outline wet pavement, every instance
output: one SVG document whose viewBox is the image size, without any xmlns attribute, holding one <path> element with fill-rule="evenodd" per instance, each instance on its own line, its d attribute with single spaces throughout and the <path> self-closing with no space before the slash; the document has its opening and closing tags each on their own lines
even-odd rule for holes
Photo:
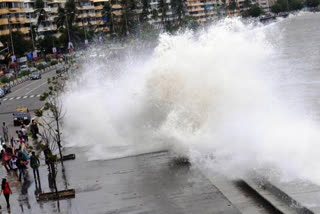
<svg viewBox="0 0 320 214">
<path fill-rule="evenodd" d="M 138 214 L 147 213 L 180 214 L 185 213 L 205 214 L 208 213 L 226 213 L 230 214 L 239 212 L 209 180 L 196 168 L 185 166 L 178 166 L 173 163 L 171 155 L 167 152 L 154 153 L 118 159 L 101 161 L 88 161 L 84 153 L 86 148 L 70 148 L 65 150 L 65 155 L 73 151 L 77 156 L 77 160 L 65 161 L 65 180 L 59 166 L 57 182 L 60 190 L 67 188 L 75 188 L 77 196 L 73 199 L 37 203 L 34 194 L 36 188 L 32 173 L 29 169 L 29 179 L 21 184 L 17 180 L 13 175 L 7 175 L 13 192 L 11 198 L 11 213 L 105 213 L 111 214 L 122 213 Z M 46 192 L 51 191 L 48 184 L 47 169 L 45 165 L 40 168 L 42 192 Z M 5 201 L 3 195 L 0 200 L 2 207 L 2 213 L 7 213 L 5 206 Z M 6 172 L 1 168 L 1 176 Z"/>
</svg>

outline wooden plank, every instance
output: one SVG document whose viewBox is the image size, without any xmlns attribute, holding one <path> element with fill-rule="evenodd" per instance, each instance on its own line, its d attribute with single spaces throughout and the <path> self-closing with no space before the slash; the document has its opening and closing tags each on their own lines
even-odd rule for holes
<svg viewBox="0 0 320 214">
<path fill-rule="evenodd" d="M 57 194 L 54 192 L 44 193 L 40 193 L 36 195 L 37 201 L 41 201 L 54 200 L 61 199 L 74 198 L 75 196 L 75 189 L 67 189 L 69 190 L 58 191 L 59 198 L 58 196 L 57 198 Z"/>
</svg>

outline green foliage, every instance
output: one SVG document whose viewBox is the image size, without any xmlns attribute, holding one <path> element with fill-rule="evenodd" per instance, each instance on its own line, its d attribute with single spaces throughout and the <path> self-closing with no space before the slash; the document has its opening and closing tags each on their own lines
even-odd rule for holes
<svg viewBox="0 0 320 214">
<path fill-rule="evenodd" d="M 271 7 L 271 11 L 274 13 L 277 13 L 290 11 L 295 10 L 299 10 L 303 8 L 303 5 L 301 1 L 299 0 L 277 0 L 277 2 Z"/>
<path fill-rule="evenodd" d="M 38 64 L 37 67 L 38 70 L 42 70 L 46 68 L 47 67 L 42 64 Z"/>
<path fill-rule="evenodd" d="M 22 33 L 18 31 L 19 32 L 13 32 L 12 34 L 12 38 L 15 51 L 15 55 L 20 56 L 22 56 L 29 51 L 31 51 L 33 47 L 32 48 L 32 44 L 31 40 L 26 40 L 25 37 Z M 0 41 L 6 46 L 10 47 L 11 50 L 11 42 L 9 34 L 4 36 L 0 36 Z"/>
<path fill-rule="evenodd" d="M 58 64 L 58 61 L 54 60 L 53 59 L 50 63 L 51 66 Z"/>
<path fill-rule="evenodd" d="M 150 5 L 149 0 L 143 0 L 141 1 L 142 3 L 142 11 L 140 15 L 140 22 L 146 22 L 148 19 L 148 15 L 150 14 L 149 9 L 150 11 Z"/>
<path fill-rule="evenodd" d="M 300 10 L 303 8 L 303 5 L 301 1 L 299 0 L 290 0 L 289 3 L 289 8 L 291 11 Z"/>
<path fill-rule="evenodd" d="M 21 73 L 17 76 L 20 77 L 21 77 L 31 74 L 31 72 L 29 71 L 24 71 L 20 72 Z"/>
<path fill-rule="evenodd" d="M 44 8 L 44 4 L 43 0 L 36 0 L 34 6 L 35 9 L 43 9 Z"/>
<path fill-rule="evenodd" d="M 235 0 L 230 0 L 228 6 L 226 7 L 230 10 L 234 10 L 238 9 L 238 8 L 237 4 Z"/>
<path fill-rule="evenodd" d="M 199 24 L 196 18 L 192 16 L 185 16 L 182 21 L 181 26 L 180 24 L 181 28 L 185 29 L 189 29 L 194 30 L 194 31 L 198 29 L 200 25 Z"/>
<path fill-rule="evenodd" d="M 114 23 L 113 18 L 111 12 L 112 14 L 112 9 L 110 3 L 108 2 L 106 2 L 103 9 L 103 16 L 107 18 L 106 26 L 110 29 L 110 32 L 113 32 L 114 27 Z"/>
<path fill-rule="evenodd" d="M 186 10 L 186 1 L 184 0 L 171 0 L 171 6 L 173 13 L 178 19 L 179 25 L 182 21 L 182 19 L 185 14 Z"/>
<path fill-rule="evenodd" d="M 1 78 L 1 82 L 4 83 L 9 83 L 10 82 L 9 78 L 8 78 L 5 76 L 4 76 Z"/>
<path fill-rule="evenodd" d="M 151 13 L 152 17 L 152 19 L 157 20 L 159 15 L 157 9 L 153 9 Z"/>
<path fill-rule="evenodd" d="M 167 13 L 169 9 L 169 6 L 167 2 L 165 1 L 167 0 L 159 0 L 158 5 L 158 12 L 161 13 L 161 20 L 163 25 L 167 20 Z"/>
<path fill-rule="evenodd" d="M 52 47 L 55 46 L 60 46 L 60 42 L 59 39 L 51 35 L 47 35 L 45 36 L 44 37 L 44 38 L 38 40 L 38 43 L 37 45 L 42 51 L 44 48 L 45 52 L 46 53 L 52 53 Z"/>
<path fill-rule="evenodd" d="M 304 4 L 308 7 L 318 7 L 320 4 L 320 0 L 306 0 Z"/>
<path fill-rule="evenodd" d="M 44 92 L 44 93 L 40 95 L 40 101 L 42 101 L 46 100 L 49 95 L 47 92 Z"/>
<path fill-rule="evenodd" d="M 251 5 L 249 9 L 245 11 L 242 15 L 245 17 L 258 17 L 263 14 L 264 14 L 264 13 L 263 9 L 258 6 L 257 4 L 252 4 L 254 5 Z"/>
</svg>

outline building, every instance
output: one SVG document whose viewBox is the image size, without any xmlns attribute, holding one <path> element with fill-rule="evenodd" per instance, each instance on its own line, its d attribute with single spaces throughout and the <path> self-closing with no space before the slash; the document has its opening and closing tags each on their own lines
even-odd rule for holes
<svg viewBox="0 0 320 214">
<path fill-rule="evenodd" d="M 5 0 L 0 2 L 0 36 L 5 35 L 9 35 L 10 31 L 14 32 L 18 31 L 28 36 L 29 32 L 29 25 L 27 21 L 26 12 L 24 8 L 24 2 L 21 0 Z"/>
<path fill-rule="evenodd" d="M 203 23 L 216 19 L 220 16 L 224 14 L 224 10 L 222 8 L 222 1 L 220 0 L 187 0 L 187 10 L 190 16 L 191 16 L 195 17 L 198 21 L 199 23 Z"/>
</svg>

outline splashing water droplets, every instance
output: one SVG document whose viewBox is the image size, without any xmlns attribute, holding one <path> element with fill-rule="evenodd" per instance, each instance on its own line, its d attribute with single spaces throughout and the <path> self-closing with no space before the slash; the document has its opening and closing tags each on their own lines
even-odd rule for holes
<svg viewBox="0 0 320 214">
<path fill-rule="evenodd" d="M 117 75 L 110 75 L 115 72 L 106 59 L 107 69 L 92 62 L 83 65 L 88 70 L 79 74 L 78 81 L 70 81 L 70 88 L 64 96 L 67 113 L 63 127 L 69 135 L 65 139 L 69 146 L 87 146 L 89 160 L 121 157 L 169 148 L 190 157 L 193 162 L 206 165 L 212 169 L 220 171 L 228 175 L 240 175 L 254 168 L 269 166 L 275 167 L 288 177 L 313 177 L 320 180 L 320 174 L 314 171 L 315 165 L 309 159 L 320 161 L 314 149 L 314 144 L 319 141 L 318 127 L 314 122 L 305 119 L 298 108 L 288 108 L 285 101 L 280 99 L 274 87 L 281 74 L 281 70 L 275 72 L 276 67 L 283 64 L 275 57 L 279 51 L 268 42 L 267 36 L 278 32 L 275 25 L 263 26 L 251 24 L 243 24 L 240 19 L 226 19 L 195 35 L 189 32 L 173 36 L 164 34 L 160 37 L 159 44 L 151 56 L 139 55 L 121 62 Z"/>
</svg>

